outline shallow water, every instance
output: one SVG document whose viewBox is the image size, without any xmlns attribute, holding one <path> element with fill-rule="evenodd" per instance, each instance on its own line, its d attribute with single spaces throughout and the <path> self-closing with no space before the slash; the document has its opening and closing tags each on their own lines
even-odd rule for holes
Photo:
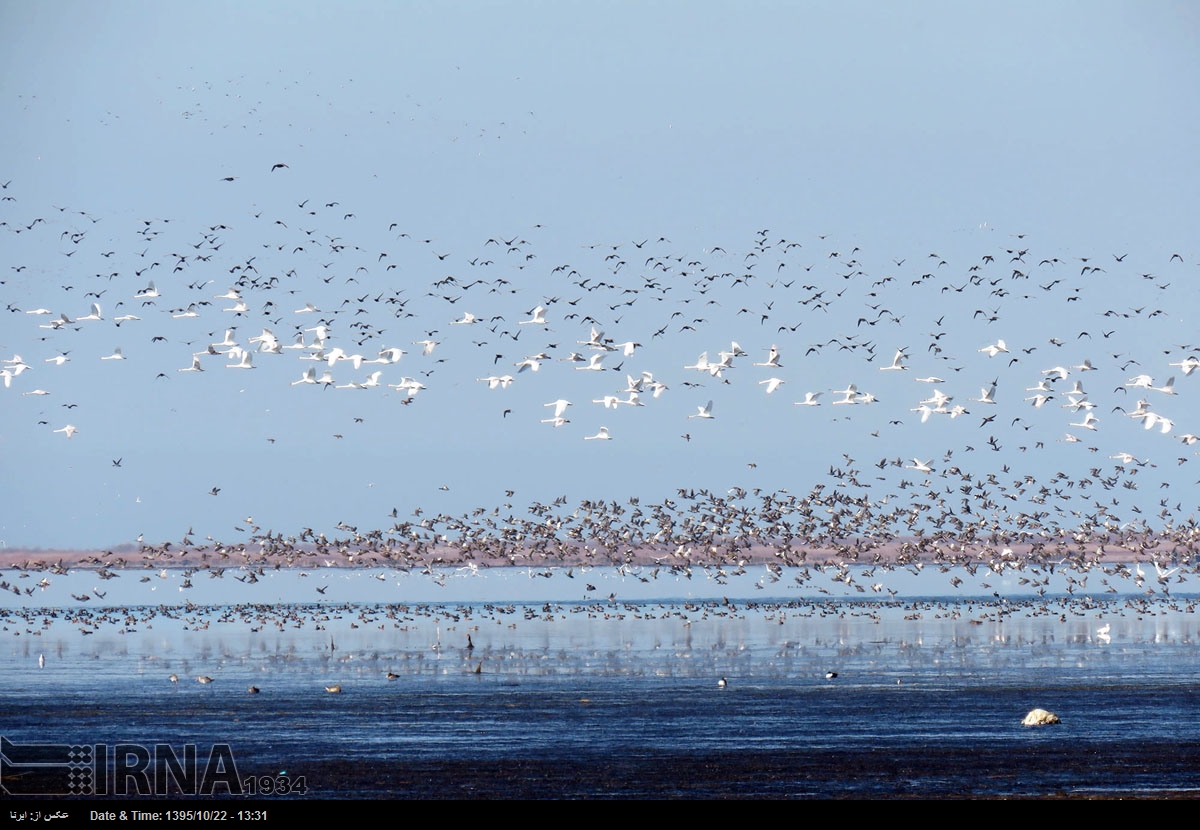
<svg viewBox="0 0 1200 830">
<path fill-rule="evenodd" d="M 305 604 L 5 610 L 0 631 L 0 669 L 9 680 L 0 712 L 0 735 L 17 743 L 185 745 L 229 744 L 241 776 L 304 775 L 310 797 L 706 797 L 1082 796 L 1200 791 L 1200 620 L 1190 610 L 1196 598 L 1126 597 L 1113 600 L 794 600 L 698 599 L 520 603 L 370 604 L 324 601 Z M 1023 715 L 1036 706 L 1059 713 L 1063 724 L 1038 730 L 1020 726 Z"/>
</svg>

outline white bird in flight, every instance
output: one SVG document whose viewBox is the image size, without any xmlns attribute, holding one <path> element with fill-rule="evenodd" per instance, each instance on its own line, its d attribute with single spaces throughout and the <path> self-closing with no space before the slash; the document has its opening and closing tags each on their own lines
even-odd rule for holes
<svg viewBox="0 0 1200 830">
<path fill-rule="evenodd" d="M 1073 422 L 1068 424 L 1068 426 L 1084 428 L 1094 431 L 1096 430 L 1096 423 L 1098 423 L 1098 419 L 1092 411 L 1087 411 L 1082 422 Z"/>
<path fill-rule="evenodd" d="M 1161 388 L 1152 386 L 1150 387 L 1151 391 L 1157 391 L 1169 395 L 1175 395 L 1176 393 L 1174 387 L 1174 376 L 1170 376 Z"/>
<path fill-rule="evenodd" d="M 519 321 L 517 325 L 539 325 L 543 326 L 548 325 L 545 316 L 546 308 L 539 305 L 531 312 L 532 316 L 530 320 Z"/>
<path fill-rule="evenodd" d="M 1158 425 L 1162 434 L 1168 434 L 1174 427 L 1173 420 L 1153 412 L 1148 412 L 1142 417 L 1144 429 L 1149 430 Z"/>
<path fill-rule="evenodd" d="M 892 363 L 887 366 L 880 367 L 881 372 L 882 371 L 908 370 L 906 366 L 902 365 L 902 360 L 906 357 L 905 352 L 905 348 L 899 348 L 895 354 Z"/>
<path fill-rule="evenodd" d="M 190 367 L 181 368 L 176 371 L 181 372 L 198 372 L 205 371 L 201 365 L 200 358 L 198 355 L 193 355 L 192 362 Z"/>
<path fill-rule="evenodd" d="M 423 384 L 408 376 L 402 378 L 400 383 L 396 384 L 388 384 L 389 387 L 406 393 L 406 397 L 410 399 L 423 390 L 427 388 Z"/>
<path fill-rule="evenodd" d="M 380 349 L 377 359 L 366 362 L 386 365 L 399 362 L 402 357 L 407 352 L 398 348 L 393 347 Z"/>
<path fill-rule="evenodd" d="M 252 352 L 242 349 L 237 349 L 237 355 L 233 349 L 227 354 L 232 358 L 240 358 L 239 362 L 235 363 L 226 364 L 226 368 L 245 369 L 251 369 L 255 368 L 252 364 Z"/>
<path fill-rule="evenodd" d="M 604 356 L 603 354 L 592 354 L 589 359 L 587 365 L 573 367 L 577 371 L 602 371 L 605 367 L 601 366 L 600 363 Z"/>
<path fill-rule="evenodd" d="M 989 387 L 981 389 L 981 393 L 979 398 L 971 398 L 970 401 L 989 404 L 995 404 L 996 402 L 994 398 L 995 390 L 996 392 L 997 381 L 993 381 Z"/>
<path fill-rule="evenodd" d="M 857 404 L 858 390 L 855 383 L 851 383 L 845 390 L 831 390 L 835 394 L 839 394 L 845 397 L 841 400 L 833 401 L 833 405 Z"/>
<path fill-rule="evenodd" d="M 530 357 L 518 363 L 514 364 L 518 369 L 518 374 L 529 370 L 536 372 L 539 371 L 541 364 L 541 358 L 534 356 L 536 357 Z"/>
<path fill-rule="evenodd" d="M 997 344 L 986 346 L 978 350 L 979 352 L 988 354 L 989 357 L 994 357 L 1002 353 L 1008 353 L 1008 351 L 1004 339 L 998 339 Z"/>
<path fill-rule="evenodd" d="M 542 405 L 546 407 L 554 407 L 553 419 L 558 419 L 562 417 L 566 410 L 566 408 L 572 404 L 571 402 L 564 399 L 558 399 L 558 400 L 548 403 Z"/>
<path fill-rule="evenodd" d="M 93 320 L 103 320 L 100 306 L 96 303 L 91 303 L 91 311 L 89 315 L 78 317 L 75 322 L 79 322 Z"/>
<path fill-rule="evenodd" d="M 1190 356 L 1177 363 L 1167 364 L 1174 367 L 1179 367 L 1183 372 L 1185 376 L 1190 375 L 1195 369 L 1200 368 L 1200 358 Z"/>
<path fill-rule="evenodd" d="M 780 353 L 776 345 L 771 345 L 766 362 L 752 364 L 757 367 L 762 367 L 783 368 L 780 362 Z M 736 355 L 729 353 L 731 357 Z"/>
</svg>

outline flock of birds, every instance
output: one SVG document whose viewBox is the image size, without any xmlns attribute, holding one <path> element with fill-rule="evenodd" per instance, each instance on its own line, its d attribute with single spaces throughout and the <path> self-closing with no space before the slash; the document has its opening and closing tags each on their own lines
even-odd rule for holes
<svg viewBox="0 0 1200 830">
<path fill-rule="evenodd" d="M 745 664 L 745 645 L 716 636 L 711 645 L 700 645 L 715 626 L 733 620 L 759 620 L 790 635 L 771 645 L 771 659 L 795 660 L 814 646 L 810 664 L 823 647 L 843 655 L 845 631 L 826 642 L 821 634 L 808 643 L 809 625 L 857 623 L 875 627 L 902 618 L 921 629 L 927 624 L 928 647 L 945 635 L 958 649 L 973 641 L 1024 648 L 1030 643 L 1023 625 L 1005 626 L 1011 619 L 1057 618 L 1065 642 L 1109 646 L 1113 641 L 1113 620 L 1136 620 L 1195 613 L 1197 602 L 1132 595 L 1119 599 L 1084 600 L 1080 598 L 952 602 L 925 599 L 896 602 L 694 600 L 670 603 L 602 601 L 579 603 L 365 604 L 361 603 L 305 604 L 144 605 L 139 607 L 0 609 L 0 631 L 33 638 L 53 637 L 62 625 L 77 627 L 82 634 L 134 635 L 154 628 L 156 637 L 169 637 L 172 630 L 190 632 L 226 631 L 239 626 L 253 633 L 307 631 L 329 642 L 308 658 L 317 661 L 312 684 L 330 694 L 375 689 L 382 683 L 421 673 L 522 674 L 546 659 L 546 646 L 523 647 L 514 631 L 523 626 L 563 626 L 575 619 L 626 621 L 671 621 L 681 626 L 675 654 L 719 670 Z M 194 658 L 176 656 L 162 664 L 168 683 L 177 685 L 189 679 L 227 694 L 237 687 L 228 683 L 243 662 L 224 651 L 216 661 L 207 652 Z M 388 631 L 409 645 L 396 651 L 380 650 L 374 638 Z M 835 681 L 840 671 L 809 666 L 801 670 L 813 680 Z M 372 646 L 342 649 L 334 635 Z M 1137 622 L 1127 624 L 1125 635 L 1146 636 Z M 726 689 L 737 680 L 717 674 L 716 688 Z M 298 659 L 293 646 L 275 656 L 290 662 Z M 1155 628 L 1155 642 L 1168 641 L 1171 636 Z M 265 688 L 252 683 L 245 693 L 260 694 Z M 45 652 L 37 657 L 38 668 L 47 669 Z"/>
<path fill-rule="evenodd" d="M 57 434 L 73 448 L 91 440 L 112 448 L 110 468 L 130 468 L 130 429 L 105 436 L 90 415 L 118 392 L 184 406 L 230 407 L 249 385 L 298 396 L 291 425 L 310 442 L 336 442 L 383 421 L 374 452 L 387 460 L 395 422 L 428 405 L 428 441 L 452 448 L 464 431 L 510 430 L 550 481 L 572 477 L 548 456 L 578 452 L 553 436 L 603 444 L 727 456 L 736 441 L 750 446 L 740 476 L 785 466 L 788 487 L 729 481 L 719 488 L 685 487 L 658 499 L 614 491 L 600 498 L 517 501 L 517 492 L 458 514 L 411 504 L 375 518 L 310 527 L 298 502 L 293 528 L 264 529 L 248 515 L 232 542 L 190 529 L 180 539 L 109 550 L 91 562 L 101 568 L 184 563 L 253 580 L 256 567 L 324 562 L 426 569 L 502 564 L 545 568 L 600 564 L 689 572 L 693 566 L 734 569 L 765 562 L 778 580 L 786 567 L 831 566 L 838 579 L 853 580 L 849 566 L 1110 567 L 1106 577 L 1136 578 L 1126 563 L 1190 566 L 1197 534 L 1192 460 L 1200 426 L 1188 401 L 1200 347 L 1178 340 L 1195 308 L 1194 266 L 1174 252 L 1134 265 L 1126 253 L 1069 257 L 1018 235 L 982 234 L 987 246 L 968 260 L 930 253 L 881 260 L 823 236 L 753 231 L 741 243 L 684 248 L 664 236 L 582 245 L 569 261 L 547 227 L 488 237 L 459 253 L 384 220 L 363 228 L 367 211 L 316 198 L 255 208 L 231 196 L 242 211 L 226 224 L 126 218 L 61 207 L 30 216 L 19 183 L 7 182 L 0 214 L 10 260 L 0 288 L 7 312 L 0 370 L 8 442 Z M 317 434 L 315 411 L 351 412 L 332 433 Z M 220 499 L 225 481 L 195 492 Z M 280 161 L 265 177 L 294 174 Z M 416 473 L 433 485 L 440 473 L 428 468 Z"/>
</svg>

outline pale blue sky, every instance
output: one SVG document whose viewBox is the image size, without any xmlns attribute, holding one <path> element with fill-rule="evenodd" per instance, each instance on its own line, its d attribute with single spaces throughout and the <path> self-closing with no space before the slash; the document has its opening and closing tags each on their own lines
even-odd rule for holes
<svg viewBox="0 0 1200 830">
<path fill-rule="evenodd" d="M 0 185 L 0 281 L 0 359 L 20 355 L 29 367 L 0 390 L 0 539 L 10 546 L 101 547 L 195 533 L 233 541 L 245 516 L 275 530 L 391 527 L 390 510 L 460 513 L 510 502 L 519 516 L 533 500 L 670 496 L 680 486 L 810 489 L 849 453 L 861 470 L 883 458 L 952 460 L 977 474 L 1084 475 L 1122 451 L 1159 464 L 1141 473 L 1154 483 L 1119 495 L 1155 508 L 1166 493 L 1189 514 L 1197 501 L 1192 450 L 1170 435 L 1199 431 L 1190 377 L 1167 365 L 1190 354 L 1196 307 L 1200 13 L 1189 3 L 483 3 L 78 3 L 0 5 Z M 334 368 L 339 385 L 381 370 L 381 385 L 414 376 L 427 387 L 406 407 L 397 391 L 292 387 L 306 366 L 293 352 L 254 355 L 254 371 L 225 370 L 226 357 L 204 358 L 205 373 L 178 373 L 232 324 L 243 347 L 266 326 L 285 344 L 318 319 L 331 319 L 329 343 L 372 359 L 385 346 L 409 351 L 397 365 Z M 1099 369 L 1083 377 L 1102 423 L 1079 447 L 1060 441 L 1082 415 L 1061 409 L 1070 376 L 1043 410 L 1023 401 L 1046 368 L 1087 358 Z M 1121 416 L 1142 394 L 1113 390 L 1140 372 L 1176 380 L 1178 395 L 1154 400 L 1178 424 L 1165 436 Z M 614 341 L 644 344 L 617 372 L 577 372 L 557 359 L 586 348 L 590 314 Z M 615 412 L 593 403 L 645 369 L 671 388 L 659 399 Z M 922 424 L 911 410 L 929 389 L 912 378 L 933 374 L 972 415 Z M 223 294 L 247 261 L 279 286 L 245 291 L 251 313 L 235 319 Z M 719 380 L 682 368 L 734 341 L 748 352 Z M 104 319 L 50 331 L 35 308 L 84 317 L 97 291 Z M 850 381 L 881 399 L 873 406 L 832 407 Z M 573 401 L 561 430 L 539 422 L 558 397 Z M 996 412 L 968 401 L 999 377 Z M 977 351 L 1005 337 L 1017 365 Z M 543 349 L 553 356 L 536 375 L 514 365 Z M 476 377 L 516 374 L 510 389 L 489 391 Z M 543 304 L 550 328 L 516 325 Z M 432 332 L 441 345 L 426 359 L 412 343 Z M 878 372 L 905 346 L 909 371 Z M 823 391 L 823 407 L 793 407 L 806 391 Z M 449 326 L 467 310 L 497 325 Z M 861 348 L 808 347 L 853 334 Z M 161 296 L 151 306 L 134 297 L 153 279 Z M 782 368 L 754 367 L 778 343 Z M 774 375 L 787 383 L 769 397 L 758 382 Z M 205 303 L 194 320 L 171 316 L 192 302 Z M 881 493 L 912 472 L 889 467 Z M 713 421 L 686 418 L 713 399 Z M 614 440 L 584 442 L 604 424 Z M 128 359 L 101 362 L 118 345 Z M 294 315 L 308 301 L 322 313 Z"/>
</svg>

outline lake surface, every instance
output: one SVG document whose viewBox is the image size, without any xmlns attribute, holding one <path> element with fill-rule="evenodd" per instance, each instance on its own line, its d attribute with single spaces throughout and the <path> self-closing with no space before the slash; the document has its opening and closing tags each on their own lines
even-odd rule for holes
<svg viewBox="0 0 1200 830">
<path fill-rule="evenodd" d="M 153 577 L 174 604 L 27 606 L 15 596 L 0 612 L 0 671 L 8 679 L 0 713 L 0 735 L 19 747 L 42 743 L 107 747 L 103 794 L 128 794 L 137 780 L 113 781 L 117 745 L 197 747 L 202 766 L 214 746 L 227 746 L 240 781 L 303 780 L 308 793 L 284 798 L 1034 797 L 1158 796 L 1200 793 L 1200 631 L 1195 594 L 1110 597 L 791 597 L 694 578 L 682 582 L 731 595 L 620 599 L 620 573 L 590 573 L 596 599 L 565 599 L 582 589 L 561 573 L 542 580 L 522 572 L 447 581 L 499 596 L 508 583 L 557 598 L 480 602 L 308 600 L 314 575 L 282 572 L 277 592 L 291 601 L 221 603 L 199 591 L 180 601 L 176 573 Z M 327 578 L 391 587 L 406 577 L 339 572 Z M 1027 729 L 1020 721 L 1035 706 L 1058 713 L 1059 726 Z M 140 572 L 109 581 L 107 596 L 147 589 Z M 12 779 L 7 764 L 4 787 L 15 795 L 34 778 Z M 420 588 L 427 598 L 444 590 L 425 579 Z M 221 580 L 193 579 L 206 591 Z"/>
</svg>

